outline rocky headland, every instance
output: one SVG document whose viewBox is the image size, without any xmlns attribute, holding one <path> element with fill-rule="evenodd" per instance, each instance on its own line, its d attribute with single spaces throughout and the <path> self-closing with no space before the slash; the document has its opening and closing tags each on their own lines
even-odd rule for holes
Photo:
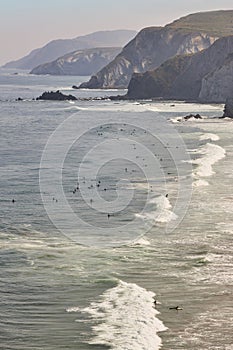
<svg viewBox="0 0 233 350">
<path fill-rule="evenodd" d="M 128 86 L 128 92 L 125 98 L 130 99 L 138 99 L 155 98 L 172 99 L 205 102 L 211 102 L 224 103 L 227 97 L 232 96 L 233 86 L 233 35 L 219 39 L 207 49 L 195 54 L 187 55 L 177 56 L 168 60 L 155 70 L 149 71 L 143 74 L 134 74 Z"/>
<path fill-rule="evenodd" d="M 55 60 L 51 62 L 40 65 L 31 70 L 30 74 L 43 75 L 47 74 L 54 75 L 68 75 L 89 76 L 95 73 L 101 69 L 114 59 L 121 50 L 121 48 L 109 47 L 111 48 L 99 48 L 82 50 L 78 50 L 60 57 Z"/>
<path fill-rule="evenodd" d="M 186 16 L 169 24 L 164 27 L 153 27 L 145 28 L 139 32 L 137 36 L 127 44 L 116 58 L 100 71 L 91 77 L 89 81 L 80 85 L 81 88 L 127 88 L 133 74 L 138 74 L 153 70 L 157 68 L 167 60 L 175 56 L 191 54 L 197 53 L 209 47 L 218 39 L 226 36 L 233 35 L 233 27 L 232 25 L 233 11 L 214 11 L 208 12 L 198 13 Z"/>
</svg>

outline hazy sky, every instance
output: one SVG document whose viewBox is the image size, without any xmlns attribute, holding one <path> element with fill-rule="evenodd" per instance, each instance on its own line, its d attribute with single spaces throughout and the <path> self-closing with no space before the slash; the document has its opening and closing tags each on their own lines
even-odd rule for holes
<svg viewBox="0 0 233 350">
<path fill-rule="evenodd" d="M 33 49 L 42 46 L 51 40 L 59 38 L 71 38 L 100 30 L 123 29 L 134 29 L 139 30 L 144 27 L 154 25 L 163 25 L 177 18 L 190 13 L 202 11 L 221 9 L 233 9 L 233 0 L 129 0 L 0 0 L 0 65 L 10 60 L 18 58 L 25 55 Z"/>
</svg>

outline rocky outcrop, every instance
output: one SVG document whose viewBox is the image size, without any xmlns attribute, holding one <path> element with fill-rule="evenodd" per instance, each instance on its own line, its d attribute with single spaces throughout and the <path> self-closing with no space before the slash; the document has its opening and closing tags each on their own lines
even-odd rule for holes
<svg viewBox="0 0 233 350">
<path fill-rule="evenodd" d="M 44 46 L 40 48 L 34 50 L 26 56 L 18 60 L 7 63 L 4 67 L 5 68 L 32 69 L 37 66 L 45 63 L 50 62 L 68 53 L 78 50 L 101 47 L 122 47 L 138 33 L 136 31 L 128 30 L 115 30 L 111 31 L 101 31 L 92 33 L 84 36 L 80 36 L 73 39 L 62 39 L 54 40 L 48 43 Z"/>
<path fill-rule="evenodd" d="M 233 118 L 233 98 L 227 98 L 226 103 L 224 109 L 224 113 L 223 118 L 227 117 L 232 118 Z"/>
<path fill-rule="evenodd" d="M 45 92 L 40 96 L 35 99 L 38 100 L 54 100 L 58 101 L 73 100 L 77 100 L 77 98 L 75 96 L 71 95 L 66 95 L 62 93 L 58 90 L 56 92 L 50 91 L 52 92 Z"/>
<path fill-rule="evenodd" d="M 165 62 L 156 70 L 142 74 L 134 74 L 129 84 L 127 98 L 156 98 L 161 97 L 167 99 L 192 100 L 206 102 L 225 102 L 227 96 L 226 91 L 233 90 L 227 86 L 224 93 L 220 93 L 220 95 L 213 94 L 211 91 L 207 91 L 207 84 L 215 74 L 219 76 L 219 70 L 222 71 L 224 66 L 231 67 L 233 47 L 233 36 L 228 37 L 224 37 L 218 40 L 206 50 L 192 55 L 184 56 L 178 56 Z M 225 85 L 225 74 L 218 81 L 215 85 L 215 91 L 221 92 L 221 86 Z M 229 72 L 225 67 L 225 72 Z"/>
<path fill-rule="evenodd" d="M 193 115 L 195 114 L 190 114 L 186 116 L 182 119 L 184 119 L 186 121 L 190 119 L 202 119 L 201 115 L 199 114 Z"/>
<path fill-rule="evenodd" d="M 57 75 L 68 75 L 89 76 L 101 69 L 116 57 L 116 56 L 121 50 L 121 48 L 94 48 L 96 49 L 79 50 L 65 55 L 49 63 L 46 63 L 35 68 L 29 73 L 33 74 L 42 75 L 44 74 Z"/>
</svg>

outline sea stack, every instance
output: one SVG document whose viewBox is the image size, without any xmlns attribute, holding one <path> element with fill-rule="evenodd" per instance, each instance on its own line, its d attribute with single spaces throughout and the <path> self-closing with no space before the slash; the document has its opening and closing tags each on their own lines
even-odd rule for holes
<svg viewBox="0 0 233 350">
<path fill-rule="evenodd" d="M 224 118 L 226 117 L 233 118 L 233 97 L 231 98 L 227 98 L 226 101 L 224 109 L 223 119 Z"/>
<path fill-rule="evenodd" d="M 77 98 L 75 96 L 71 95 L 66 95 L 62 93 L 58 90 L 55 92 L 53 91 L 49 92 L 45 92 L 40 96 L 35 99 L 38 100 L 55 100 L 59 101 L 72 100 L 77 100 Z"/>
</svg>

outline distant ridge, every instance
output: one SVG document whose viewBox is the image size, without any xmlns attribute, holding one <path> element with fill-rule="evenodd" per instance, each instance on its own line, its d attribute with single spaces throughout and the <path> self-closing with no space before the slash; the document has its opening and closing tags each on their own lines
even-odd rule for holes
<svg viewBox="0 0 233 350">
<path fill-rule="evenodd" d="M 95 73 L 106 65 L 115 58 L 117 54 L 121 51 L 121 48 L 115 48 L 110 47 L 106 48 L 98 48 L 79 50 L 67 54 L 51 62 L 40 65 L 32 69 L 31 74 L 44 75 L 44 74 L 57 75 L 68 75 L 89 76 Z"/>
<path fill-rule="evenodd" d="M 73 39 L 62 39 L 54 40 L 48 43 L 44 46 L 40 48 L 36 49 L 32 51 L 27 55 L 17 60 L 7 63 L 2 67 L 7 68 L 32 69 L 41 64 L 49 62 L 54 60 L 68 53 L 78 50 L 91 48 L 106 47 L 122 47 L 138 33 L 133 30 L 113 30 L 111 31 L 100 31 L 89 34 L 84 36 L 80 36 Z"/>
</svg>

